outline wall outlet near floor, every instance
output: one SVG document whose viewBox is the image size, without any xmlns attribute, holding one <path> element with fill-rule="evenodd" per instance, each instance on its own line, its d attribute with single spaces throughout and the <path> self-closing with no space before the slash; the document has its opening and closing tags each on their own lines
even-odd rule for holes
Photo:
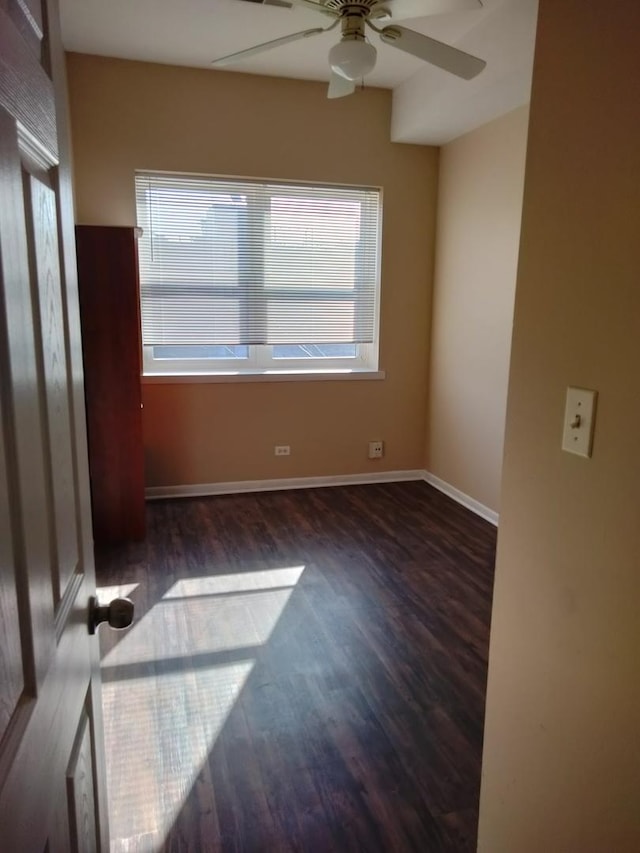
<svg viewBox="0 0 640 853">
<path fill-rule="evenodd" d="M 368 447 L 368 458 L 373 459 L 382 458 L 384 454 L 384 441 L 370 441 Z"/>
<path fill-rule="evenodd" d="M 274 448 L 274 452 L 276 456 L 289 456 L 291 452 L 290 445 L 276 445 Z"/>
</svg>

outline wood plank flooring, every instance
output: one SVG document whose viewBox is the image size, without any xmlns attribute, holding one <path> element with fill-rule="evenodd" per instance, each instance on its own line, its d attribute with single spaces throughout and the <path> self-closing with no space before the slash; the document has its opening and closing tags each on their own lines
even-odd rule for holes
<svg viewBox="0 0 640 853">
<path fill-rule="evenodd" d="M 96 554 L 102 599 L 127 592 L 136 604 L 136 624 L 127 632 L 101 631 L 112 845 L 113 853 L 161 851 L 310 851 L 422 851 L 475 851 L 495 536 L 495 529 L 424 483 L 414 482 L 156 502 L 147 506 L 148 540 Z"/>
</svg>

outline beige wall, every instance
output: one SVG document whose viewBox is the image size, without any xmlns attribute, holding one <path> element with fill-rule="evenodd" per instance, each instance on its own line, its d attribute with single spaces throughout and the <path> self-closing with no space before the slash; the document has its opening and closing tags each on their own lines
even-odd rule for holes
<svg viewBox="0 0 640 853">
<path fill-rule="evenodd" d="M 635 0 L 624 0 L 604 6 L 599 0 L 541 0 L 532 98 L 507 421 L 502 505 L 491 641 L 479 838 L 481 853 L 636 853 L 640 848 L 640 452 L 638 441 L 640 418 L 640 107 L 639 5 Z M 589 461 L 560 451 L 565 389 L 570 383 L 600 391 L 593 456 Z"/>
<path fill-rule="evenodd" d="M 232 384 L 148 385 L 144 388 L 144 421 L 148 485 L 166 485 L 423 468 L 428 351 L 438 150 L 431 148 L 389 143 L 390 92 L 372 89 L 343 100 L 327 101 L 325 84 L 147 64 L 70 54 L 68 64 L 78 222 L 89 224 L 135 224 L 134 169 L 169 170 L 375 185 L 384 187 L 384 204 L 380 365 L 388 374 L 384 381 L 305 382 Z M 381 438 L 386 442 L 386 458 L 372 462 L 366 458 L 368 440 Z M 273 444 L 291 444 L 292 456 L 275 459 Z"/>
<path fill-rule="evenodd" d="M 426 466 L 428 471 L 494 511 L 499 511 L 504 432 L 513 311 L 521 216 L 528 117 L 528 108 L 522 107 L 448 144 L 441 149 L 438 203 L 428 424 L 427 429 Z"/>
</svg>

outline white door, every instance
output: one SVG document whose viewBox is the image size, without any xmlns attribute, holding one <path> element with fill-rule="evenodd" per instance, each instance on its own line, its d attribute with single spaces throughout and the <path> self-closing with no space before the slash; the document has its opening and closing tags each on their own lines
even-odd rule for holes
<svg viewBox="0 0 640 853">
<path fill-rule="evenodd" d="M 87 625 L 88 600 L 95 591 L 90 512 L 81 349 L 76 278 L 64 70 L 56 0 L 5 0 L 0 6 L 0 848 L 11 853 L 108 850 L 97 640 L 89 635 Z"/>
</svg>

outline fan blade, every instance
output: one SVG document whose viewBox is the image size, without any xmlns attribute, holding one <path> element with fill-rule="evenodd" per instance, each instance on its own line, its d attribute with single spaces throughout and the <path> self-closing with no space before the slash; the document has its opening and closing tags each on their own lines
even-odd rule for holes
<svg viewBox="0 0 640 853">
<path fill-rule="evenodd" d="M 486 65 L 485 61 L 444 43 L 412 30 L 399 26 L 389 26 L 380 30 L 381 39 L 387 44 L 401 50 L 464 79 L 471 79 L 481 72 Z"/>
<path fill-rule="evenodd" d="M 339 98 L 353 94 L 356 88 L 356 83 L 343 77 L 339 74 L 332 71 L 329 84 L 327 95 L 329 99 Z"/>
<path fill-rule="evenodd" d="M 381 5 L 390 12 L 392 21 L 465 11 L 482 9 L 482 0 L 382 0 Z M 373 19 L 377 18 L 374 13 Z"/>
<path fill-rule="evenodd" d="M 298 6 L 316 11 L 322 14 L 329 16 L 333 18 L 340 17 L 338 12 L 333 9 L 328 7 L 324 2 L 316 2 L 316 0 L 292 0 L 294 6 Z"/>
<path fill-rule="evenodd" d="M 310 29 L 285 36 L 239 51 L 212 61 L 211 65 L 217 67 L 222 67 L 286 44 L 320 34 L 333 28 L 333 26 L 326 28 L 316 28 Z"/>
</svg>

